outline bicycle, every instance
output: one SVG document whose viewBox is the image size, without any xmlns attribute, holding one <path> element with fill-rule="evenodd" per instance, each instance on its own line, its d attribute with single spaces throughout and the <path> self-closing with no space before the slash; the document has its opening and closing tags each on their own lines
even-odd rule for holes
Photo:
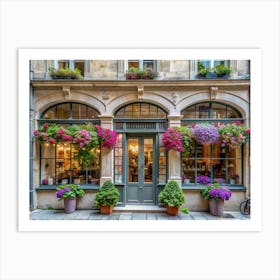
<svg viewBox="0 0 280 280">
<path fill-rule="evenodd" d="M 244 215 L 250 215 L 250 197 L 247 197 L 242 203 L 241 201 L 240 208 L 240 212 Z"/>
</svg>

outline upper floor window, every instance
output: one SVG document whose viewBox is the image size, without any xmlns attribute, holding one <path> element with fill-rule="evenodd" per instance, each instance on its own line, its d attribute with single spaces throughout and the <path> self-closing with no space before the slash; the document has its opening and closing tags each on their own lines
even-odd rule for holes
<svg viewBox="0 0 280 280">
<path fill-rule="evenodd" d="M 132 67 L 143 69 L 145 69 L 149 68 L 153 70 L 154 71 L 156 71 L 156 61 L 154 60 L 128 60 L 125 66 L 126 66 L 126 69 L 124 70 L 127 70 Z"/>
<path fill-rule="evenodd" d="M 84 64 L 85 64 L 83 60 L 58 60 L 58 68 L 71 68 L 69 69 L 74 70 L 76 68 L 80 70 L 82 76 L 84 76 Z"/>
<path fill-rule="evenodd" d="M 198 64 L 197 66 L 199 69 L 199 64 L 203 65 L 203 66 L 211 69 L 218 65 L 223 64 L 221 65 L 228 66 L 228 60 L 198 60 Z"/>
</svg>

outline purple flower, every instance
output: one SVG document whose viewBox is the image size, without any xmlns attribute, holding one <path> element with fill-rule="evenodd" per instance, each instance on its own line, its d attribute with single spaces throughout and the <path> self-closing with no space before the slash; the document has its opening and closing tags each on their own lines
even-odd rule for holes
<svg viewBox="0 0 280 280">
<path fill-rule="evenodd" d="M 58 189 L 56 196 L 58 197 L 56 198 L 61 198 L 65 191 L 64 189 L 60 189 L 59 191 Z"/>
<path fill-rule="evenodd" d="M 68 187 L 64 188 L 64 190 L 65 192 L 69 192 L 71 189 Z"/>
<path fill-rule="evenodd" d="M 202 176 L 197 176 L 197 183 L 206 185 L 210 183 L 211 180 L 210 179 L 208 176 L 200 175 Z"/>
<path fill-rule="evenodd" d="M 201 124 L 197 124 L 192 128 L 192 132 L 194 136 L 195 140 L 201 144 L 213 144 L 218 141 L 219 137 L 219 133 L 217 127 L 214 125 L 210 124 L 206 124 L 200 123 Z"/>
</svg>

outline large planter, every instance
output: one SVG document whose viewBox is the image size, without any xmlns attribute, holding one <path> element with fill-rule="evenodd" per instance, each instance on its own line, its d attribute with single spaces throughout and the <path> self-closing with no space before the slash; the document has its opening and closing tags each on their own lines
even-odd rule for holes
<svg viewBox="0 0 280 280">
<path fill-rule="evenodd" d="M 179 208 L 177 207 L 172 207 L 167 205 L 166 207 L 167 213 L 168 215 L 173 216 L 177 216 L 179 212 Z"/>
<path fill-rule="evenodd" d="M 108 215 L 112 214 L 113 210 L 113 205 L 107 205 L 105 206 L 103 205 L 98 206 L 100 207 L 100 213 L 103 214 L 110 214 Z"/>
<path fill-rule="evenodd" d="M 64 200 L 64 212 L 68 214 L 73 213 L 76 209 L 76 198 L 67 198 L 65 199 Z"/>
<path fill-rule="evenodd" d="M 218 200 L 211 198 L 213 199 L 209 199 L 209 210 L 211 215 L 212 213 L 212 215 L 221 217 L 223 216 L 224 206 L 224 200 L 221 199 L 217 201 Z"/>
</svg>

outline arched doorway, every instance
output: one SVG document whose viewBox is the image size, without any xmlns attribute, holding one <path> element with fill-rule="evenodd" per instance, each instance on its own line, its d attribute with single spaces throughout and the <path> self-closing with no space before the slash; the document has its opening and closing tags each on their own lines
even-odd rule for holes
<svg viewBox="0 0 280 280">
<path fill-rule="evenodd" d="M 115 184 L 123 185 L 122 200 L 124 205 L 128 204 L 141 205 L 155 205 L 157 202 L 157 196 L 160 185 L 166 184 L 167 174 L 167 155 L 165 150 L 161 143 L 161 136 L 167 127 L 167 113 L 161 108 L 152 104 L 144 102 L 139 102 L 122 106 L 115 114 L 114 123 L 115 129 L 118 133 L 118 143 L 115 149 L 114 160 L 114 176 Z"/>
</svg>

